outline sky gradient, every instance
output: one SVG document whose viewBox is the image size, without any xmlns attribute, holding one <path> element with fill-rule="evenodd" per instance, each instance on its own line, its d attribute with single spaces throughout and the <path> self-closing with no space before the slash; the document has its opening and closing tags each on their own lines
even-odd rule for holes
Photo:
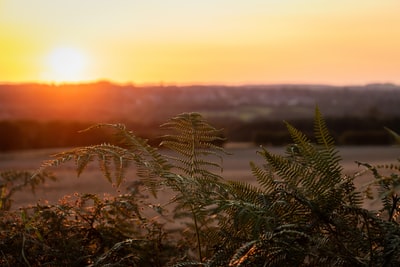
<svg viewBox="0 0 400 267">
<path fill-rule="evenodd" d="M 387 82 L 400 84 L 400 1 L 396 0 L 248 0 L 244 1 L 212 0 L 195 1 L 183 0 L 112 0 L 37 0 L 33 1 L 19 0 L 0 0 L 0 82 L 53 82 L 106 80 L 122 83 L 146 84 L 150 83 L 181 84 L 226 84 L 230 85 L 249 84 L 293 83 L 330 84 L 336 85 Z M 82 63 L 72 76 L 61 76 L 49 58 L 55 50 L 76 51 L 82 58 Z M 68 54 L 68 58 L 73 59 L 74 55 Z"/>
</svg>

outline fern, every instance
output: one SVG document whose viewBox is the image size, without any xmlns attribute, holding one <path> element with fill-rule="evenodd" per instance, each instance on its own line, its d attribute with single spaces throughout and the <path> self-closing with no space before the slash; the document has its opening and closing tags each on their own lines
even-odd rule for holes
<svg viewBox="0 0 400 267">
<path fill-rule="evenodd" d="M 161 155 L 158 150 L 148 145 L 147 141 L 136 136 L 130 131 L 126 130 L 125 126 L 120 124 L 97 124 L 83 131 L 89 131 L 96 128 L 109 128 L 114 129 L 121 145 L 104 144 L 78 148 L 54 155 L 55 159 L 43 163 L 37 174 L 49 167 L 58 166 L 72 160 L 75 162 L 78 177 L 90 163 L 97 160 L 104 175 L 110 183 L 114 182 L 118 187 L 124 179 L 125 172 L 131 164 L 135 164 L 138 176 L 141 180 L 151 191 L 155 196 L 159 188 L 164 185 L 173 189 L 177 194 L 172 200 L 175 205 L 176 218 L 187 217 L 186 211 L 191 214 L 193 224 L 187 223 L 191 233 L 195 233 L 199 260 L 202 261 L 202 255 L 203 251 L 202 240 L 207 240 L 207 235 L 201 234 L 210 230 L 214 220 L 207 216 L 215 209 L 214 200 L 225 192 L 221 176 L 211 170 L 215 169 L 222 173 L 222 156 L 225 152 L 222 147 L 218 146 L 218 142 L 223 141 L 220 130 L 217 130 L 209 124 L 198 113 L 186 113 L 173 118 L 161 127 L 166 130 L 170 130 L 170 134 L 163 136 L 162 146 L 171 150 L 176 154 Z M 215 157 L 217 161 L 211 159 Z"/>
<path fill-rule="evenodd" d="M 226 250 L 217 252 L 218 266 L 324 266 L 363 266 L 377 263 L 380 253 L 377 247 L 390 247 L 397 250 L 397 242 L 390 241 L 386 244 L 379 241 L 379 233 L 388 226 L 369 212 L 361 208 L 362 201 L 361 193 L 356 191 L 353 181 L 354 177 L 342 175 L 341 159 L 318 108 L 316 108 L 314 127 L 316 140 L 315 144 L 304 134 L 289 123 L 285 122 L 294 144 L 288 146 L 284 155 L 276 155 L 263 148 L 258 153 L 267 162 L 261 167 L 251 163 L 252 172 L 259 184 L 259 188 L 243 183 L 233 182 L 228 184 L 229 197 L 220 203 L 220 207 L 229 216 L 219 223 L 220 225 Z"/>
<path fill-rule="evenodd" d="M 120 124 L 98 124 L 85 131 L 100 127 L 112 128 L 119 138 L 120 144 L 103 144 L 75 149 L 55 155 L 55 159 L 44 163 L 41 169 L 74 161 L 78 176 L 92 161 L 97 161 L 106 178 L 118 185 L 123 181 L 128 166 L 135 165 L 140 184 L 147 186 L 156 197 L 158 189 L 166 187 L 174 191 L 175 195 L 166 205 L 149 204 L 161 217 L 164 206 L 173 204 L 175 223 L 181 222 L 185 229 L 178 229 L 181 238 L 176 244 L 183 252 L 175 257 L 170 263 L 176 266 L 394 266 L 400 265 L 400 229 L 398 225 L 400 210 L 400 199 L 397 194 L 400 185 L 399 164 L 375 166 L 359 163 L 373 173 L 375 180 L 370 185 L 377 185 L 384 208 L 377 213 L 362 208 L 363 200 L 362 196 L 353 183 L 358 175 L 344 175 L 341 166 L 341 158 L 318 107 L 316 107 L 314 121 L 315 142 L 288 122 L 284 122 L 293 141 L 283 155 L 272 153 L 263 146 L 257 153 L 265 162 L 260 166 L 250 162 L 250 169 L 258 185 L 243 182 L 227 181 L 222 178 L 224 149 L 219 145 L 223 140 L 221 132 L 210 125 L 199 113 L 185 113 L 171 119 L 161 126 L 168 133 L 162 137 L 161 150 L 154 148 Z M 93 201 L 96 208 L 92 213 L 81 210 L 69 215 L 80 217 L 92 231 L 97 223 L 96 216 L 101 213 L 107 219 L 107 223 L 120 222 L 114 229 L 125 238 L 113 244 L 94 259 L 93 266 L 111 263 L 138 263 L 144 260 L 128 252 L 118 261 L 115 255 L 128 251 L 137 251 L 152 244 L 141 238 L 123 235 L 132 222 L 148 224 L 137 201 L 136 189 L 116 203 L 103 203 L 94 196 L 86 196 L 85 201 Z M 381 170 L 391 170 L 391 175 L 382 174 Z"/>
<path fill-rule="evenodd" d="M 120 142 L 125 147 L 108 144 L 103 144 L 77 148 L 64 152 L 53 155 L 55 159 L 44 162 L 41 167 L 36 173 L 38 174 L 47 168 L 60 165 L 72 160 L 75 160 L 76 169 L 78 176 L 82 173 L 89 163 L 96 159 L 99 163 L 100 169 L 110 183 L 115 182 L 118 187 L 124 179 L 125 173 L 130 164 L 134 163 L 139 177 L 151 191 L 155 196 L 159 185 L 159 177 L 170 168 L 161 154 L 154 148 L 149 145 L 146 140 L 136 136 L 130 131 L 127 130 L 124 125 L 118 124 L 97 124 L 83 131 L 89 131 L 93 129 L 107 127 L 116 131 L 116 136 L 120 138 Z"/>
<path fill-rule="evenodd" d="M 208 160 L 207 156 L 215 156 L 222 162 L 222 156 L 220 155 L 224 153 L 224 149 L 214 143 L 225 139 L 220 137 L 221 132 L 213 127 L 205 121 L 199 113 L 184 113 L 172 119 L 160 127 L 172 131 L 172 133 L 164 136 L 161 145 L 170 149 L 177 153 L 177 156 L 169 158 L 175 161 L 174 167 L 180 170 L 185 174 L 192 178 L 205 177 L 215 178 L 217 181 L 221 177 L 208 170 L 209 167 L 216 168 L 222 171 L 222 167 L 220 163 L 216 163 L 212 161 Z"/>
<path fill-rule="evenodd" d="M 124 171 L 130 162 L 134 161 L 134 155 L 127 150 L 110 144 L 102 144 L 93 146 L 79 148 L 64 152 L 53 155 L 55 159 L 44 162 L 38 172 L 40 172 L 44 169 L 49 167 L 58 166 L 68 161 L 73 160 L 75 161 L 76 169 L 78 176 L 83 172 L 90 162 L 91 163 L 97 157 L 100 167 L 105 176 L 110 183 L 114 180 L 117 185 L 120 185 L 124 175 Z M 116 174 L 112 177 L 111 173 Z M 113 165 L 114 169 L 111 169 Z"/>
<path fill-rule="evenodd" d="M 399 214 L 400 216 L 400 194 L 399 196 L 400 188 L 400 165 L 398 160 L 398 164 L 389 164 L 373 166 L 367 163 L 358 162 L 359 165 L 367 168 L 374 176 L 375 180 L 370 183 L 366 185 L 366 191 L 370 191 L 372 186 L 377 187 L 377 191 L 381 202 L 382 203 L 382 207 L 379 211 L 381 215 L 385 213 L 385 215 L 389 221 L 400 221 Z"/>
<path fill-rule="evenodd" d="M 171 150 L 175 153 L 166 157 L 172 161 L 173 166 L 172 171 L 176 170 L 176 173 L 170 173 L 164 176 L 167 180 L 168 185 L 178 193 L 173 199 L 176 204 L 175 211 L 176 217 L 185 217 L 185 211 L 189 212 L 193 220 L 193 227 L 196 238 L 197 249 L 200 263 L 203 257 L 201 232 L 212 224 L 214 220 L 208 220 L 209 208 L 213 205 L 216 198 L 218 198 L 223 189 L 221 176 L 211 171 L 211 169 L 216 169 L 222 172 L 222 156 L 225 152 L 222 147 L 216 145 L 216 142 L 222 141 L 221 132 L 213 127 L 198 113 L 184 113 L 170 120 L 160 127 L 171 132 L 167 135 L 163 136 L 162 146 Z M 210 157 L 218 159 L 220 163 L 212 161 Z M 205 241 L 207 236 L 202 236 Z"/>
</svg>

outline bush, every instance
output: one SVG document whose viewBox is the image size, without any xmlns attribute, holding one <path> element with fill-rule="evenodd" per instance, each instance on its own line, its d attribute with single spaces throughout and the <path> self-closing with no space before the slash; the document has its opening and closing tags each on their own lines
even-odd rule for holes
<svg viewBox="0 0 400 267">
<path fill-rule="evenodd" d="M 76 162 L 78 176 L 91 161 L 97 160 L 107 180 L 119 186 L 128 167 L 134 164 L 137 170 L 137 179 L 130 193 L 114 197 L 101 198 L 97 195 L 87 194 L 63 197 L 58 204 L 44 205 L 39 204 L 16 211 L 9 211 L 10 206 L 3 205 L 0 223 L 0 238 L 1 264 L 7 266 L 21 265 L 34 266 L 222 266 L 398 266 L 400 262 L 399 196 L 397 192 L 400 187 L 399 165 L 370 166 L 366 163 L 358 163 L 371 171 L 375 178 L 365 192 L 357 191 L 354 185 L 355 176 L 343 175 L 339 156 L 320 112 L 316 109 L 314 124 L 315 144 L 304 134 L 289 123 L 285 124 L 294 144 L 287 145 L 286 155 L 276 155 L 263 148 L 257 153 L 266 161 L 263 166 L 251 165 L 252 173 L 258 182 L 257 186 L 235 181 L 225 181 L 221 175 L 221 162 L 226 152 L 220 147 L 221 132 L 210 125 L 197 113 L 182 114 L 170 120 L 161 127 L 169 132 L 162 139 L 161 145 L 171 151 L 163 154 L 120 124 L 98 124 L 87 130 L 105 128 L 114 130 L 120 141 L 119 145 L 105 144 L 78 148 L 58 154 L 53 160 L 44 163 L 32 179 L 42 176 L 48 166 L 57 166 L 71 160 Z M 377 187 L 383 208 L 377 212 L 361 208 L 365 197 L 372 197 L 372 187 Z M 146 197 L 150 194 L 156 196 L 160 189 L 172 190 L 176 194 L 170 203 L 158 203 Z M 389 175 L 381 175 L 381 169 L 391 170 Z M 10 193 L 18 189 L 9 184 L 7 188 Z M 167 225 L 170 220 L 175 224 L 175 230 Z M 142 194 L 145 188 L 149 194 Z M 31 185 L 26 181 L 22 186 Z"/>
</svg>

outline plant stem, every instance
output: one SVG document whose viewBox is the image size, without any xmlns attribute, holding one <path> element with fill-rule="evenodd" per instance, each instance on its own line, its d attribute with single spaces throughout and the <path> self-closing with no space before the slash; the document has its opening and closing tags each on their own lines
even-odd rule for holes
<svg viewBox="0 0 400 267">
<path fill-rule="evenodd" d="M 196 214 L 192 205 L 191 206 L 191 211 L 193 215 L 193 219 L 194 221 L 196 234 L 198 250 L 199 258 L 199 260 L 202 264 L 202 258 L 201 245 L 200 234 L 198 226 L 197 218 Z"/>
</svg>

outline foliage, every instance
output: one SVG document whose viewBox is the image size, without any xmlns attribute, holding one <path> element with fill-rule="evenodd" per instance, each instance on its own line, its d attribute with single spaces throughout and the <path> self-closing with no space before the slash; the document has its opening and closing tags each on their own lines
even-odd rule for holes
<svg viewBox="0 0 400 267">
<path fill-rule="evenodd" d="M 171 188 L 177 193 L 173 199 L 176 204 L 174 211 L 174 219 L 190 217 L 193 222 L 186 223 L 187 229 L 185 239 L 189 241 L 194 238 L 200 263 L 202 261 L 204 253 L 208 251 L 213 244 L 210 241 L 209 236 L 214 233 L 215 229 L 214 222 L 218 220 L 217 216 L 209 216 L 212 212 L 212 206 L 224 192 L 222 185 L 222 177 L 209 170 L 215 168 L 222 171 L 222 167 L 218 162 L 210 161 L 209 156 L 222 160 L 221 154 L 225 153 L 223 149 L 214 143 L 224 140 L 219 131 L 205 121 L 200 114 L 194 113 L 186 114 L 175 117 L 164 124 L 161 127 L 172 132 L 168 135 L 164 136 L 161 145 L 172 150 L 175 153 L 167 158 L 172 161 L 173 170 L 177 172 L 170 172 L 162 175 L 166 180 L 166 185 Z M 188 247 L 193 249 L 193 245 Z"/>
<path fill-rule="evenodd" d="M 59 266 L 318 266 L 398 266 L 400 262 L 400 230 L 399 226 L 400 202 L 398 191 L 400 187 L 399 164 L 375 166 L 360 162 L 375 178 L 363 193 L 353 185 L 357 175 L 343 175 L 340 156 L 320 111 L 316 107 L 314 121 L 314 141 L 290 123 L 284 122 L 293 144 L 287 146 L 284 154 L 273 154 L 262 146 L 258 153 L 265 163 L 262 167 L 250 162 L 251 170 L 258 184 L 254 185 L 236 181 L 225 181 L 221 175 L 223 158 L 226 153 L 220 145 L 223 140 L 221 131 L 214 128 L 198 113 L 184 113 L 167 121 L 161 128 L 168 133 L 161 138 L 161 150 L 157 149 L 119 124 L 97 124 L 84 131 L 102 128 L 113 130 L 120 142 L 116 144 L 103 144 L 77 148 L 54 155 L 54 159 L 45 162 L 37 172 L 22 184 L 27 185 L 47 178 L 45 170 L 71 160 L 75 162 L 77 174 L 81 174 L 90 163 L 97 161 L 107 181 L 119 186 L 125 184 L 127 168 L 135 168 L 137 177 L 130 193 L 102 198 L 92 194 L 78 194 L 62 198 L 57 204 L 39 204 L 18 210 L 2 210 L 0 224 L 0 240 L 1 264 L 5 266 L 23 265 L 32 266 L 46 265 Z M 363 208 L 364 195 L 374 197 L 373 185 L 377 187 L 378 198 L 382 204 L 382 210 L 370 211 Z M 171 190 L 176 195 L 167 203 L 157 203 L 157 195 L 165 190 Z M 1 202 L 9 208 L 12 193 L 7 193 Z M 20 188 L 12 183 L 6 192 L 14 192 Z M 15 172 L 9 175 L 8 182 L 21 175 Z"/>
<path fill-rule="evenodd" d="M 221 225 L 221 230 L 227 233 L 223 247 L 218 253 L 218 261 L 211 260 L 210 266 L 351 266 L 381 266 L 387 263 L 387 246 L 397 239 L 399 234 L 397 224 L 388 223 L 373 213 L 362 208 L 362 194 L 356 191 L 353 181 L 354 177 L 343 176 L 339 156 L 319 110 L 316 109 L 314 125 L 315 144 L 301 132 L 286 122 L 287 128 L 295 144 L 287 146 L 286 155 L 276 155 L 263 148 L 259 153 L 267 163 L 262 167 L 251 164 L 253 173 L 259 183 L 259 187 L 252 187 L 245 183 L 231 182 L 232 198 L 221 201 L 220 208 L 229 212 L 229 216 Z M 390 265 L 397 265 L 399 259 L 391 258 Z M 395 251 L 399 253 L 396 242 Z"/>
<path fill-rule="evenodd" d="M 1 237 L 0 248 L 2 253 L 1 266 L 41 266 L 45 264 L 55 266 L 163 266 L 171 255 L 165 254 L 173 252 L 173 248 L 169 248 L 166 239 L 166 234 L 159 223 L 153 220 L 147 220 L 141 215 L 136 197 L 132 194 L 115 197 L 106 197 L 102 199 L 95 195 L 87 194 L 67 196 L 60 200 L 58 204 L 52 205 L 39 205 L 28 207 L 16 212 L 3 212 L 1 223 Z"/>
<path fill-rule="evenodd" d="M 42 184 L 48 180 L 56 180 L 56 177 L 52 174 L 48 172 L 41 172 L 34 176 L 32 176 L 32 173 L 28 171 L 4 170 L 0 172 L 0 212 L 4 210 L 10 210 L 12 203 L 12 198 L 15 193 L 27 187 L 29 187 L 34 194 L 36 187 Z"/>
</svg>

